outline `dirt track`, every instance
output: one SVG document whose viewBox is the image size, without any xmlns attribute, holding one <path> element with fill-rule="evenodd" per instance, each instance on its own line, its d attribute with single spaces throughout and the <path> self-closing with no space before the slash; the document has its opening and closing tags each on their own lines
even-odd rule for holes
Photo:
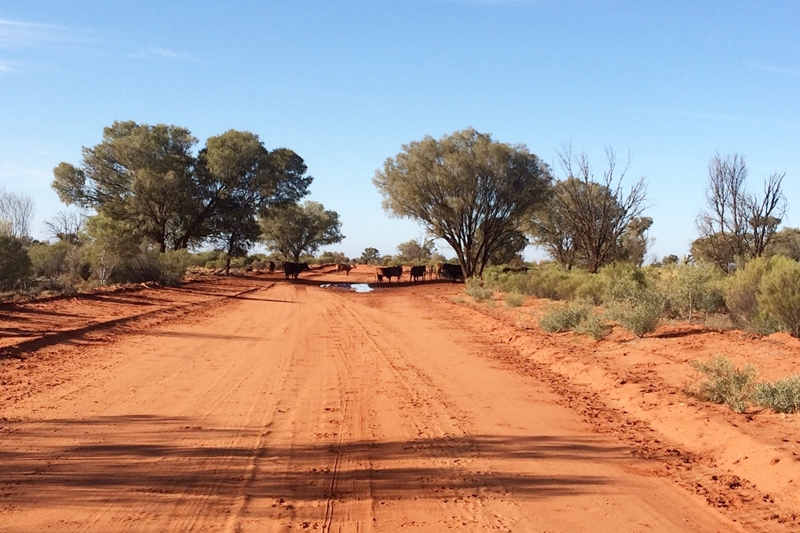
<svg viewBox="0 0 800 533">
<path fill-rule="evenodd" d="M 451 284 L 385 287 L 366 295 L 263 276 L 194 284 L 180 290 L 157 290 L 107 295 L 116 305 L 101 299 L 87 303 L 86 317 L 73 321 L 77 299 L 4 309 L 0 322 L 6 356 L 0 375 L 3 406 L 0 436 L 0 531 L 378 531 L 513 531 L 517 532 L 636 531 L 788 531 L 792 525 L 764 519 L 762 501 L 722 510 L 708 505 L 709 495 L 690 486 L 723 473 L 680 448 L 672 459 L 690 466 L 676 472 L 658 452 L 658 438 L 620 429 L 611 406 L 598 422 L 597 410 L 610 404 L 579 383 L 566 381 L 543 361 L 523 354 L 531 346 L 499 318 L 451 302 L 461 288 Z M 356 271 L 350 275 L 311 274 L 313 281 L 356 281 L 367 275 Z M 647 427 L 646 432 L 661 436 L 668 430 Z M 63 331 L 49 340 L 48 330 Z"/>
</svg>

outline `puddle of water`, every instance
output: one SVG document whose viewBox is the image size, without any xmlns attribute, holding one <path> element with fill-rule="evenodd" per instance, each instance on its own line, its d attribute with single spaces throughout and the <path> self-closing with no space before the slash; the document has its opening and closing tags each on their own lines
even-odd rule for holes
<svg viewBox="0 0 800 533">
<path fill-rule="evenodd" d="M 365 293 L 370 292 L 374 289 L 365 283 L 330 283 L 320 285 L 321 288 L 328 288 L 341 289 L 352 290 L 359 293 Z"/>
</svg>

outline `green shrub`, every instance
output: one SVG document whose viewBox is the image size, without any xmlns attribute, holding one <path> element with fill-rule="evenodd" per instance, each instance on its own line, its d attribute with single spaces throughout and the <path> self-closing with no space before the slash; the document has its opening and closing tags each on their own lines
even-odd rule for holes
<svg viewBox="0 0 800 533">
<path fill-rule="evenodd" d="M 628 300 L 646 287 L 646 278 L 643 270 L 637 266 L 627 263 L 612 263 L 601 270 L 599 274 L 604 286 L 603 302 L 607 302 Z"/>
<path fill-rule="evenodd" d="M 609 304 L 608 316 L 640 338 L 656 329 L 661 322 L 665 307 L 665 298 L 658 290 L 644 286 L 638 288 L 634 288 L 632 293 L 624 300 L 615 301 Z"/>
<path fill-rule="evenodd" d="M 749 364 L 743 368 L 737 368 L 726 356 L 718 356 L 707 361 L 695 361 L 691 363 L 694 368 L 706 375 L 707 379 L 699 384 L 695 389 L 690 389 L 688 392 L 699 399 L 719 404 L 726 404 L 737 413 L 743 413 L 752 401 L 756 388 L 757 368 Z"/>
<path fill-rule="evenodd" d="M 18 238 L 8 235 L 0 235 L 0 288 L 5 289 L 12 289 L 16 287 L 31 274 L 31 260 L 26 251 L 23 242 Z"/>
<path fill-rule="evenodd" d="M 759 308 L 759 295 L 761 291 L 761 280 L 771 269 L 778 257 L 774 257 L 769 259 L 757 258 L 750 261 L 733 275 L 729 277 L 724 289 L 724 296 L 726 305 L 729 310 L 731 320 L 736 327 L 760 334 L 768 334 L 779 330 L 778 325 L 764 314 Z"/>
<path fill-rule="evenodd" d="M 785 257 L 775 257 L 770 259 L 770 268 L 762 276 L 759 285 L 759 289 L 756 299 L 758 310 L 758 314 L 766 323 L 775 325 L 780 329 L 788 332 L 794 337 L 800 337 L 800 263 Z"/>
<path fill-rule="evenodd" d="M 473 298 L 477 301 L 486 301 L 493 298 L 493 292 L 491 288 L 485 286 L 483 282 L 477 278 L 471 278 L 466 281 L 466 286 L 464 290 L 465 293 Z"/>
<path fill-rule="evenodd" d="M 512 307 L 514 308 L 522 306 L 524 302 L 524 296 L 520 294 L 514 293 L 506 294 L 504 299 L 507 307 Z"/>
<path fill-rule="evenodd" d="M 31 260 L 32 274 L 37 277 L 55 278 L 63 272 L 68 251 L 73 246 L 66 243 L 57 242 L 59 243 L 49 244 L 44 243 L 31 245 L 28 250 L 28 254 Z"/>
<path fill-rule="evenodd" d="M 784 413 L 792 413 L 800 411 L 800 376 L 797 375 L 770 383 L 759 383 L 756 387 L 754 398 L 757 405 L 764 407 L 768 407 L 777 412 Z"/>
<path fill-rule="evenodd" d="M 603 340 L 610 332 L 611 328 L 606 322 L 605 318 L 599 313 L 591 312 L 573 328 L 575 333 L 588 335 L 597 341 Z"/>
<path fill-rule="evenodd" d="M 553 332 L 560 332 L 573 330 L 575 327 L 589 316 L 591 312 L 591 304 L 586 301 L 574 301 L 568 304 L 556 304 L 550 307 L 543 316 L 539 319 L 539 325 L 544 331 Z"/>
<path fill-rule="evenodd" d="M 656 285 L 665 297 L 666 311 L 671 317 L 691 320 L 696 312 L 703 312 L 706 316 L 724 310 L 725 306 L 722 287 L 724 279 L 718 269 L 707 265 L 679 265 L 675 264 L 657 269 L 654 276 Z"/>
</svg>

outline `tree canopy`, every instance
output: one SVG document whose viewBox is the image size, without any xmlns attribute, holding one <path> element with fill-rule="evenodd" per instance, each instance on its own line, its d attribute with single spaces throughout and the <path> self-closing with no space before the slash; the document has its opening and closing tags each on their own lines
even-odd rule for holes
<svg viewBox="0 0 800 533">
<path fill-rule="evenodd" d="M 710 160 L 708 169 L 709 183 L 706 193 L 706 208 L 698 215 L 697 226 L 700 237 L 692 244 L 692 253 L 697 258 L 714 264 L 726 273 L 736 269 L 736 264 L 765 255 L 786 213 L 787 203 L 782 190 L 782 182 L 785 174 L 775 172 L 765 180 L 761 197 L 748 191 L 746 183 L 749 172 L 744 157 L 738 154 L 723 156 L 716 154 Z"/>
<path fill-rule="evenodd" d="M 325 210 L 321 203 L 308 201 L 300 205 L 293 204 L 272 210 L 261 219 L 260 224 L 263 240 L 269 249 L 279 252 L 287 259 L 297 262 L 302 254 L 314 254 L 320 247 L 337 243 L 345 238 L 341 233 L 341 224 L 337 212 L 330 210 Z"/>
<path fill-rule="evenodd" d="M 508 240 L 518 228 L 526 214 L 544 201 L 551 178 L 549 168 L 523 145 L 512 145 L 495 141 L 487 134 L 480 133 L 471 128 L 445 136 L 438 140 L 429 137 L 403 145 L 402 150 L 396 157 L 387 159 L 382 169 L 376 172 L 373 182 L 382 195 L 384 209 L 394 216 L 412 218 L 422 223 L 430 235 L 445 240 L 455 251 L 466 276 L 481 275 L 492 254 Z"/>
<path fill-rule="evenodd" d="M 641 265 L 646 249 L 647 239 L 645 233 L 652 223 L 652 219 L 640 216 L 644 209 L 646 187 L 643 178 L 636 182 L 626 195 L 621 186 L 627 167 L 617 175 L 616 159 L 613 151 L 607 150 L 607 168 L 600 179 L 596 179 L 586 154 L 573 154 L 571 147 L 565 147 L 561 154 L 561 163 L 566 177 L 555 184 L 547 203 L 533 213 L 527 228 L 536 244 L 540 245 L 559 263 L 568 269 L 577 265 L 596 273 L 602 266 L 617 260 L 627 260 Z"/>
<path fill-rule="evenodd" d="M 258 236 L 257 216 L 268 209 L 296 202 L 306 194 L 313 178 L 306 175 L 306 165 L 298 155 L 285 147 L 269 152 L 254 133 L 233 130 L 210 138 L 197 156 L 191 153 L 197 141 L 186 128 L 161 124 L 154 126 L 127 121 L 117 122 L 104 129 L 102 142 L 92 148 L 84 148 L 80 166 L 62 162 L 54 170 L 53 187 L 65 203 L 93 209 L 112 220 L 129 224 L 140 237 L 156 244 L 163 253 L 167 248 L 178 249 L 205 242 L 223 243 L 231 255 L 235 255 L 248 248 Z"/>
</svg>

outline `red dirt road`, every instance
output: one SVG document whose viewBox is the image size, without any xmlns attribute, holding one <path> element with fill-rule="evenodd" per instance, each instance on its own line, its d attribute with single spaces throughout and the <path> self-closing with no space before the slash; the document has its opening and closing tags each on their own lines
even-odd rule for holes
<svg viewBox="0 0 800 533">
<path fill-rule="evenodd" d="M 672 476 L 664 474 L 662 461 L 642 458 L 637 444 L 603 432 L 578 409 L 569 406 L 553 380 L 509 361 L 521 358 L 501 328 L 492 334 L 483 315 L 449 302 L 462 288 L 451 284 L 385 287 L 365 295 L 262 276 L 191 284 L 184 289 L 125 294 L 112 313 L 89 303 L 101 316 L 72 322 L 67 303 L 51 302 L 1 310 L 0 324 L 6 356 L 0 369 L 0 532 L 61 531 L 220 531 L 224 532 L 359 531 L 672 532 L 782 531 L 786 526 L 740 512 L 736 516 L 719 511 Z M 314 280 L 358 281 L 357 273 L 312 275 Z M 60 335 L 48 340 L 50 328 L 62 328 Z M 141 315 L 150 299 L 154 313 Z"/>
</svg>

